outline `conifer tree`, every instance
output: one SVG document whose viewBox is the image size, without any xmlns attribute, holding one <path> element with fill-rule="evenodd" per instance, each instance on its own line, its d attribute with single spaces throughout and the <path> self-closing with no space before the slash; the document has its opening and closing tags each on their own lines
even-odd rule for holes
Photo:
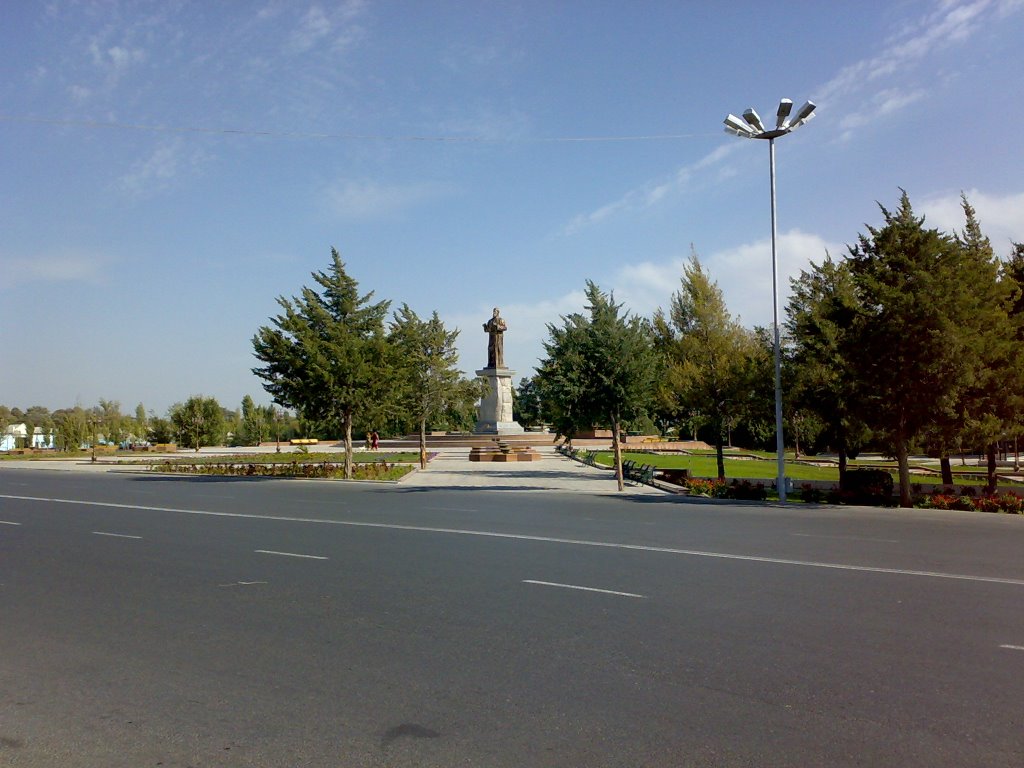
<svg viewBox="0 0 1024 768">
<path fill-rule="evenodd" d="M 586 284 L 587 305 L 584 312 L 562 317 L 562 327 L 548 324 L 549 340 L 544 344 L 547 354 L 538 371 L 538 381 L 542 395 L 555 417 L 556 429 L 569 437 L 580 430 L 606 423 L 612 429 L 616 477 L 619 491 L 623 490 L 621 434 L 624 424 L 643 415 L 652 404 L 659 365 L 649 324 L 640 317 L 623 312 L 621 304 L 616 304 L 612 295 L 603 292 L 589 279 Z"/>
<path fill-rule="evenodd" d="M 394 315 L 388 338 L 397 348 L 403 388 L 401 398 L 403 407 L 415 420 L 419 437 L 420 466 L 426 468 L 426 431 L 428 423 L 453 408 L 458 409 L 465 400 L 475 398 L 475 384 L 462 378 L 462 372 L 456 368 L 458 361 L 458 352 L 455 345 L 459 330 L 448 331 L 435 310 L 429 320 L 423 320 L 405 303 Z"/>
<path fill-rule="evenodd" d="M 915 215 L 905 190 L 894 213 L 879 205 L 885 224 L 879 228 L 868 226 L 868 235 L 860 235 L 857 244 L 849 247 L 851 271 L 857 297 L 857 314 L 853 321 L 851 351 L 852 372 L 862 393 L 857 399 L 860 415 L 893 454 L 899 465 L 900 506 L 911 506 L 909 463 L 910 444 L 939 420 L 953 418 L 958 401 L 975 372 L 977 362 L 963 328 L 976 304 L 969 299 L 972 276 L 965 272 L 961 250 L 952 238 L 924 225 L 924 218 Z"/>
<path fill-rule="evenodd" d="M 851 326 L 857 311 L 855 291 L 848 265 L 844 262 L 835 262 L 827 252 L 821 265 L 814 264 L 791 281 L 791 297 L 787 305 L 787 330 L 791 343 L 788 368 L 791 375 L 788 390 L 792 395 L 795 409 L 807 409 L 824 424 L 824 438 L 838 455 L 840 487 L 843 487 L 849 452 L 857 450 L 865 434 L 865 427 L 856 414 L 856 379 L 851 369 Z"/>
<path fill-rule="evenodd" d="M 342 431 L 345 449 L 345 476 L 352 477 L 352 425 L 356 417 L 383 419 L 396 402 L 391 371 L 394 364 L 393 349 L 385 337 L 384 322 L 390 301 L 371 302 L 373 292 L 360 296 L 357 282 L 349 276 L 337 250 L 332 248 L 332 261 L 327 271 L 314 272 L 312 276 L 319 289 L 304 287 L 299 297 L 277 299 L 283 312 L 270 320 L 272 325 L 260 327 L 253 338 L 254 355 L 263 365 L 252 372 L 265 381 L 264 388 L 279 405 L 297 409 L 305 419 L 314 421 L 329 429 Z"/>
<path fill-rule="evenodd" d="M 696 254 L 692 253 L 689 261 L 684 267 L 679 291 L 672 296 L 668 313 L 658 309 L 653 322 L 657 348 L 664 358 L 667 367 L 659 389 L 662 402 L 676 413 L 698 412 L 712 428 L 715 438 L 718 478 L 725 479 L 724 442 L 727 424 L 740 422 L 756 408 L 754 401 L 756 373 L 761 352 L 754 334 L 743 327 L 730 315 L 719 287 L 704 270 Z"/>
</svg>

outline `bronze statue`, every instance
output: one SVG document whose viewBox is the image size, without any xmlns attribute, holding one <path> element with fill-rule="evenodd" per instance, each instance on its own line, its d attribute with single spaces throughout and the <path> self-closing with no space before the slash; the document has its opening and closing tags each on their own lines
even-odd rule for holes
<svg viewBox="0 0 1024 768">
<path fill-rule="evenodd" d="M 503 333 L 508 329 L 504 319 L 500 317 L 499 309 L 494 307 L 492 319 L 483 324 L 483 330 L 489 334 L 487 368 L 505 368 L 503 348 Z"/>
</svg>

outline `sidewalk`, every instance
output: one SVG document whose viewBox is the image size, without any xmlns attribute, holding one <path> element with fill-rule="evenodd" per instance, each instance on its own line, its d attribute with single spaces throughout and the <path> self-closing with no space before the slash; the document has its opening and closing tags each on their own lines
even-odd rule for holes
<svg viewBox="0 0 1024 768">
<path fill-rule="evenodd" d="M 540 461 L 513 463 L 469 462 L 469 447 L 452 447 L 440 449 L 425 470 L 416 469 L 398 482 L 401 488 L 473 489 L 497 491 L 539 491 L 614 495 L 619 493 L 613 471 L 586 465 L 559 454 L 552 445 L 535 448 L 543 456 Z M 0 468 L 77 472 L 128 472 L 145 470 L 101 458 L 95 463 L 85 460 L 6 460 L 0 463 Z M 665 495 L 665 491 L 639 483 L 627 481 L 624 493 L 632 494 Z M 209 449 L 202 453 L 217 453 L 220 449 Z M 189 455 L 181 452 L 177 457 Z"/>
<path fill-rule="evenodd" d="M 618 494 L 614 473 L 610 470 L 589 466 L 561 455 L 551 446 L 535 448 L 544 457 L 539 461 L 515 463 L 473 462 L 468 460 L 469 448 L 447 448 L 440 451 L 425 470 L 417 470 L 399 481 L 402 487 L 409 487 L 523 491 L 569 492 L 595 494 Z M 634 494 L 665 495 L 664 491 L 639 483 L 627 482 L 624 493 Z"/>
</svg>

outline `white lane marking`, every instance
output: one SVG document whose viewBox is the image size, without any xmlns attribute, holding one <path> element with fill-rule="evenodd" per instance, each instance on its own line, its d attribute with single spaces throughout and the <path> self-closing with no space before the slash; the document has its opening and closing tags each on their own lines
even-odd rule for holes
<svg viewBox="0 0 1024 768">
<path fill-rule="evenodd" d="M 891 568 L 820 562 L 652 546 L 485 531 L 357 521 L 331 520 L 285 516 L 261 515 L 249 513 L 221 512 L 190 509 L 146 506 L 107 502 L 7 495 L 0 494 L 0 498 L 51 503 L 184 514 L 281 522 L 291 522 L 434 533 L 562 544 L 634 551 L 644 551 L 700 557 L 836 570 L 934 578 L 986 583 L 995 583 L 1024 587 L 1024 579 L 1019 579 Z"/>
<path fill-rule="evenodd" d="M 227 584 L 219 584 L 218 587 L 231 587 L 240 586 L 259 585 L 266 584 L 269 582 L 263 581 L 238 581 L 238 582 Z"/>
<path fill-rule="evenodd" d="M 307 554 L 284 552 L 258 549 L 254 551 L 258 553 L 292 557 L 321 560 L 327 560 L 330 558 L 323 556 L 319 556 Z"/>
<path fill-rule="evenodd" d="M 4 521 L 0 520 L 0 524 L 11 525 L 16 526 L 20 526 L 21 524 L 20 522 Z"/>
<path fill-rule="evenodd" d="M 1017 650 L 1024 651 L 1024 646 L 1005 644 L 998 647 L 1005 649 Z"/>
<path fill-rule="evenodd" d="M 547 586 L 606 594 L 645 599 L 646 596 L 634 593 L 602 589 L 583 586 L 527 579 L 522 582 L 528 584 Z"/>
<path fill-rule="evenodd" d="M 791 536 L 833 539 L 846 540 L 852 540 L 870 542 L 895 543 L 900 543 L 896 540 L 853 536 L 833 535 L 815 534 L 803 533 L 791 533 Z"/>
<path fill-rule="evenodd" d="M 97 535 L 115 537 L 133 539 L 142 539 L 142 536 L 135 535 L 131 535 L 108 532 L 96 531 L 92 531 L 93 535 Z"/>
</svg>

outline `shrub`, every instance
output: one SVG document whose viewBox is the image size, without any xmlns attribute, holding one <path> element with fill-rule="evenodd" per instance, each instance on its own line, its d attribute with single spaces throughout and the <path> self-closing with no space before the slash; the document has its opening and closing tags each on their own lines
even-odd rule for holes
<svg viewBox="0 0 1024 768">
<path fill-rule="evenodd" d="M 758 500 L 762 501 L 766 499 L 767 493 L 763 483 L 752 484 L 749 480 L 738 481 L 734 480 L 731 485 L 726 488 L 725 497 L 740 500 Z"/>
<path fill-rule="evenodd" d="M 686 481 L 686 486 L 690 493 L 696 495 L 720 498 L 726 487 L 726 483 L 722 480 L 706 478 L 688 478 Z"/>
<path fill-rule="evenodd" d="M 846 470 L 842 491 L 846 495 L 855 503 L 886 503 L 891 500 L 894 483 L 891 474 L 887 471 L 880 469 L 868 469 L 863 469 Z"/>
<path fill-rule="evenodd" d="M 1016 494 L 1011 492 L 1005 492 L 1000 498 L 1001 507 L 1002 511 L 1011 514 L 1024 514 L 1024 499 Z"/>
<path fill-rule="evenodd" d="M 804 483 L 801 487 L 800 496 L 803 501 L 809 503 L 819 503 L 823 500 L 825 496 L 824 492 L 808 483 Z"/>
</svg>

